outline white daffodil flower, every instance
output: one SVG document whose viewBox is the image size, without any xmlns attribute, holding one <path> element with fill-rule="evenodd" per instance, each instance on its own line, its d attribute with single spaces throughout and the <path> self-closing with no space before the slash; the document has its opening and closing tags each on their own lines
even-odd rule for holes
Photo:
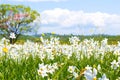
<svg viewBox="0 0 120 80">
<path fill-rule="evenodd" d="M 84 72 L 84 76 L 86 79 L 87 80 L 96 80 L 97 71 L 94 67 L 93 69 L 93 71 L 91 67 L 87 66 L 85 71 Z"/>
<path fill-rule="evenodd" d="M 38 74 L 44 78 L 46 76 L 48 76 L 47 72 L 47 68 L 45 64 L 44 66 L 43 62 L 42 64 L 39 64 Z"/>
<path fill-rule="evenodd" d="M 106 76 L 106 74 L 103 74 L 102 78 L 97 79 L 99 80 L 109 80 Z"/>
<path fill-rule="evenodd" d="M 118 61 L 117 63 L 115 59 L 114 61 L 111 62 L 111 68 L 113 69 L 117 69 L 119 66 Z"/>
<path fill-rule="evenodd" d="M 97 70 L 100 71 L 101 69 L 100 63 L 97 67 Z"/>
<path fill-rule="evenodd" d="M 78 73 L 74 72 L 73 71 L 73 75 L 76 79 L 78 77 Z"/>
<path fill-rule="evenodd" d="M 68 71 L 68 72 L 73 73 L 74 72 L 76 67 L 74 66 L 69 66 Z"/>
<path fill-rule="evenodd" d="M 16 38 L 15 33 L 11 32 L 9 37 L 13 39 L 15 39 Z"/>
<path fill-rule="evenodd" d="M 120 57 L 118 57 L 118 63 L 120 66 Z"/>
</svg>

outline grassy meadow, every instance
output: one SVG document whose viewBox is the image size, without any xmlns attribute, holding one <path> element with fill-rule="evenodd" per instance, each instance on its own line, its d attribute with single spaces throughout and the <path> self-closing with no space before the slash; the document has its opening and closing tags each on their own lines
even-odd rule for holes
<svg viewBox="0 0 120 80">
<path fill-rule="evenodd" d="M 41 36 L 46 39 L 50 39 L 51 36 L 55 37 L 59 37 L 60 43 L 61 44 L 69 44 L 69 41 L 68 41 L 70 37 L 75 36 L 79 37 L 80 41 L 83 41 L 85 39 L 91 39 L 91 38 L 95 40 L 96 41 L 100 41 L 104 39 L 105 38 L 109 39 L 108 40 L 108 44 L 112 45 L 113 43 L 114 45 L 119 43 L 116 42 L 120 41 L 120 35 L 114 36 L 116 35 L 71 35 L 73 34 L 69 35 L 56 35 L 58 34 L 52 35 L 51 33 L 47 33 L 43 35 L 42 34 L 40 35 L 31 36 L 27 35 L 21 35 L 18 39 L 16 43 L 20 44 L 18 43 L 22 44 L 28 40 L 35 42 L 40 42 L 40 36 Z M 0 36 L 0 40 L 1 39 L 4 37 Z"/>
<path fill-rule="evenodd" d="M 120 36 L 97 35 L 88 36 L 68 35 L 58 35 L 52 34 L 54 35 L 47 34 L 43 34 L 45 35 L 37 36 L 20 36 L 15 44 L 10 44 L 8 40 L 0 36 L 0 80 L 120 80 Z"/>
</svg>

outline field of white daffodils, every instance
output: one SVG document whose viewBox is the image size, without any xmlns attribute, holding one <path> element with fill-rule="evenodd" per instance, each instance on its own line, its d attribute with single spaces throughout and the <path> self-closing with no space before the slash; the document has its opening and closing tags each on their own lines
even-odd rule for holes
<svg viewBox="0 0 120 80">
<path fill-rule="evenodd" d="M 108 39 L 105 39 L 101 41 L 94 41 L 94 39 L 88 39 L 90 40 L 85 39 L 82 41 L 77 37 L 73 37 L 69 38 L 69 40 L 70 44 L 60 44 L 59 42 L 59 38 L 53 37 L 50 38 L 50 40 L 44 39 L 43 37 L 39 37 L 42 43 L 36 43 L 28 40 L 23 44 L 9 44 L 8 40 L 4 38 L 0 40 L 0 80 L 120 80 L 120 43 L 119 41 L 117 45 L 108 45 L 107 40 Z"/>
</svg>

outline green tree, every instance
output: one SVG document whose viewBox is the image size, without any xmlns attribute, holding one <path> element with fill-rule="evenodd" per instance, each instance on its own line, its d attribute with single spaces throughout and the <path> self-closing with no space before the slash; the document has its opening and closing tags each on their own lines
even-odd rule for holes
<svg viewBox="0 0 120 80">
<path fill-rule="evenodd" d="M 34 26 L 29 25 L 32 23 L 39 17 L 40 17 L 40 15 L 37 11 L 33 10 L 29 7 L 28 7 L 21 5 L 15 5 L 5 4 L 1 4 L 0 7 L 0 34 L 1 34 L 6 38 L 10 40 L 10 44 L 11 43 L 17 42 L 16 41 L 20 35 L 27 32 L 32 31 L 33 27 Z M 12 36 L 14 37 L 11 37 Z"/>
</svg>

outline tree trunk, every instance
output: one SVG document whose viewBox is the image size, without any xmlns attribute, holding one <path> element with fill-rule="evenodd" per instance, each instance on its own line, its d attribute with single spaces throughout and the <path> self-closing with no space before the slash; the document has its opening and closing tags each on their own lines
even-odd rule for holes
<svg viewBox="0 0 120 80">
<path fill-rule="evenodd" d="M 10 40 L 10 44 L 14 44 L 14 43 L 12 38 L 8 39 Z"/>
</svg>

